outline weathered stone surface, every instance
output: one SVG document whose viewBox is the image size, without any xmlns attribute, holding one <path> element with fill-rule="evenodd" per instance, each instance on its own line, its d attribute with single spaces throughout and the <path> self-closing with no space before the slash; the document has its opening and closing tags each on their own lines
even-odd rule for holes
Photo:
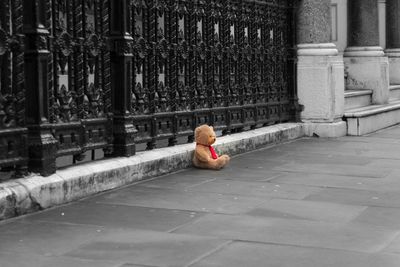
<svg viewBox="0 0 400 267">
<path fill-rule="evenodd" d="M 361 214 L 368 207 L 364 206 L 346 205 L 340 204 L 319 202 L 299 200 L 273 199 L 262 204 L 255 209 L 247 213 L 248 215 L 264 217 L 272 217 L 289 218 L 293 217 L 299 219 L 318 221 L 335 222 L 349 222 Z"/>
<path fill-rule="evenodd" d="M 135 264 L 143 264 L 147 266 L 184 266 L 193 259 L 201 256 L 209 251 L 217 248 L 227 242 L 224 240 L 219 240 L 215 238 L 173 234 L 167 233 L 144 231 L 138 231 L 114 230 L 91 242 L 75 250 L 71 251 L 64 255 L 74 258 L 82 259 L 118 261 L 127 262 Z"/>
<path fill-rule="evenodd" d="M 88 163 L 63 169 L 48 177 L 36 176 L 28 177 L 1 184 L 0 191 L 0 220 L 47 208 L 76 200 L 101 192 L 119 187 L 148 178 L 167 174 L 191 166 L 194 144 L 186 144 L 177 146 L 136 153 L 136 156 L 109 159 Z M 303 137 L 305 132 L 302 124 L 286 123 L 222 137 L 218 138 L 215 148 L 220 154 L 225 153 L 232 155 L 243 153 L 272 144 Z"/>
<path fill-rule="evenodd" d="M 397 236 L 383 252 L 388 253 L 394 253 L 398 255 L 400 254 L 400 236 Z"/>
<path fill-rule="evenodd" d="M 46 267 L 69 267 L 73 266 L 86 267 L 92 267 L 94 266 L 99 267 L 103 267 L 118 266 L 118 263 L 106 261 L 86 260 L 60 256 L 46 256 L 31 254 L 24 254 L 4 252 L 0 252 L 0 258 L 1 266 L 8 267 L 14 267 L 12 266 L 21 267 L 31 267 L 35 266 Z M 132 265 L 132 267 L 144 267 L 142 266 L 138 266 Z"/>
<path fill-rule="evenodd" d="M 298 43 L 329 43 L 331 38 L 330 11 L 331 0 L 301 0 L 299 4 L 298 15 L 297 29 Z"/>
<path fill-rule="evenodd" d="M 97 226 L 65 224 L 55 224 L 47 222 L 38 222 L 28 223 L 16 222 L 10 225 L 0 225 L 0 238 L 3 242 L 0 242 L 0 251 L 13 253 L 32 254 L 44 256 L 56 256 L 65 253 L 78 246 L 86 243 L 101 234 L 102 228 Z"/>
<path fill-rule="evenodd" d="M 181 233 L 222 238 L 227 239 L 279 244 L 287 244 L 301 246 L 327 248 L 371 253 L 380 251 L 384 248 L 398 235 L 399 231 L 355 223 L 337 223 L 319 222 L 306 220 L 286 219 L 266 217 L 260 217 L 241 215 L 223 215 L 217 214 L 202 217 L 194 223 L 182 227 L 176 230 L 177 233 Z"/>
<path fill-rule="evenodd" d="M 36 211 L 40 209 L 40 205 L 31 197 L 29 191 L 22 185 L 16 181 L 8 181 L 0 185 L 0 219 L 13 217 L 24 214 L 29 212 Z"/>
<path fill-rule="evenodd" d="M 241 171 L 241 169 L 233 164 L 230 163 L 228 167 L 223 169 L 223 171 L 217 172 L 209 170 L 197 170 L 191 171 L 189 175 L 192 177 L 197 177 L 202 178 L 206 177 L 211 178 L 211 177 L 219 179 L 218 178 L 227 180 L 250 181 L 266 181 L 270 179 L 274 178 L 280 175 L 278 172 L 270 170 L 272 169 L 273 162 L 266 162 L 264 169 L 254 169 L 254 171 L 246 173 Z"/>
<path fill-rule="evenodd" d="M 400 194 L 397 192 L 391 192 L 379 191 L 365 190 L 345 189 L 327 188 L 315 194 L 312 194 L 304 199 L 308 200 L 317 201 L 322 201 L 346 204 L 372 206 L 383 207 L 400 208 Z"/>
<path fill-rule="evenodd" d="M 398 208 L 371 207 L 369 207 L 359 215 L 354 221 L 355 222 L 387 228 L 390 229 L 400 230 L 400 209 Z"/>
<path fill-rule="evenodd" d="M 338 164 L 313 164 L 311 163 L 306 165 L 299 163 L 289 163 L 284 165 L 274 168 L 275 171 L 299 172 L 310 173 L 330 174 L 334 175 L 355 176 L 373 178 L 381 178 L 386 176 L 391 172 L 388 169 L 384 170 L 377 170 L 373 168 L 369 167 L 360 166 L 356 168 L 349 166 Z"/>
<path fill-rule="evenodd" d="M 129 205 L 102 204 L 90 202 L 79 202 L 72 205 L 61 207 L 58 209 L 52 209 L 45 213 L 34 214 L 21 220 L 28 223 L 43 221 L 54 223 L 63 223 L 81 225 L 89 225 L 110 228 L 139 229 L 162 231 L 167 231 L 197 219 L 205 213 L 198 212 L 179 210 L 141 207 Z"/>
<path fill-rule="evenodd" d="M 310 55 L 298 56 L 297 72 L 298 76 L 297 82 L 299 103 L 304 105 L 304 109 L 301 113 L 301 118 L 305 123 L 305 129 L 308 136 L 315 134 L 322 137 L 333 137 L 344 136 L 346 132 L 345 124 L 341 120 L 344 110 L 344 72 L 343 57 L 337 55 L 337 50 L 335 55 Z M 323 54 L 324 49 L 320 49 Z M 315 101 L 316 97 L 320 101 Z"/>
<path fill-rule="evenodd" d="M 389 70 L 388 72 L 389 65 L 388 58 L 383 56 L 344 57 L 344 61 L 346 66 L 347 74 L 346 85 L 346 89 L 369 89 L 373 91 L 372 96 L 372 104 L 383 104 L 387 103 L 389 96 Z"/>
<path fill-rule="evenodd" d="M 389 48 L 400 48 L 400 33 L 399 29 L 400 23 L 400 1 L 398 0 L 386 0 L 386 25 L 387 29 L 386 34 L 386 47 Z"/>
<path fill-rule="evenodd" d="M 399 192 L 400 184 L 399 176 L 398 171 L 397 173 L 381 179 L 369 178 L 353 176 L 334 175 L 324 174 L 302 173 L 288 173 L 279 177 L 270 180 L 271 183 L 275 183 L 283 185 L 301 185 L 316 186 L 321 188 L 321 190 L 328 187 L 330 188 L 362 190 L 369 190 L 373 187 L 374 191 L 385 192 Z"/>
<path fill-rule="evenodd" d="M 350 15 L 348 17 L 349 24 L 348 37 L 348 46 L 358 46 L 362 47 L 367 46 L 379 46 L 379 40 L 378 17 L 378 8 L 376 0 L 352 0 L 348 2 L 348 11 Z"/>
<path fill-rule="evenodd" d="M 340 266 L 353 267 L 375 267 L 379 266 L 392 267 L 397 267 L 400 260 L 400 255 L 375 254 L 371 254 L 355 252 L 351 252 L 340 250 L 330 250 L 315 248 L 310 248 L 294 246 L 286 246 L 267 244 L 262 244 L 242 242 L 233 242 L 220 250 L 200 260 L 195 264 L 190 266 L 197 267 L 214 267 L 218 266 L 241 267 L 245 266 L 248 267 L 273 266 L 280 267 L 309 267 L 313 266 L 324 267 L 336 267 Z"/>
<path fill-rule="evenodd" d="M 246 212 L 256 207 L 266 200 L 254 197 L 234 195 L 213 193 L 195 192 L 186 190 L 182 191 L 168 189 L 144 187 L 137 185 L 137 186 L 119 190 L 118 192 L 113 192 L 109 194 L 92 198 L 90 201 L 98 203 L 103 203 L 121 205 L 127 205 L 170 209 L 189 210 L 199 212 L 211 212 L 229 214 L 237 214 Z"/>
<path fill-rule="evenodd" d="M 264 182 L 254 181 L 252 182 L 226 179 L 222 180 L 220 179 L 216 181 L 212 181 L 186 188 L 187 191 L 212 193 L 223 194 L 227 194 L 239 196 L 256 197 L 263 199 L 275 198 L 290 199 L 302 199 L 309 195 L 320 191 L 320 188 L 311 186 L 295 185 L 275 183 L 268 179 Z M 270 204 L 270 200 L 266 202 Z M 264 207 L 264 204 L 260 205 Z"/>
</svg>

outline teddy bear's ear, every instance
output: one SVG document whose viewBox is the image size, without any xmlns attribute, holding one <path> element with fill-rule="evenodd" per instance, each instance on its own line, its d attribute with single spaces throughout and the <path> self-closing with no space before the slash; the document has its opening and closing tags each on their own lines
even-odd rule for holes
<svg viewBox="0 0 400 267">
<path fill-rule="evenodd" d="M 203 127 L 199 126 L 195 129 L 195 141 L 198 142 L 199 140 L 199 139 L 201 132 L 202 128 Z"/>
<path fill-rule="evenodd" d="M 213 126 L 210 126 L 209 127 L 212 131 L 213 129 L 214 131 Z"/>
</svg>

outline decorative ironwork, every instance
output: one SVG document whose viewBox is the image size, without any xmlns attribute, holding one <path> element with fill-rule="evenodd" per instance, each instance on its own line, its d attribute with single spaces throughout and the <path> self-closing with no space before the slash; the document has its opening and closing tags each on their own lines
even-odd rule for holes
<svg viewBox="0 0 400 267">
<path fill-rule="evenodd" d="M 169 145 L 175 145 L 179 137 L 186 137 L 189 142 L 193 141 L 193 130 L 199 124 L 208 123 L 224 133 L 229 133 L 294 119 L 298 109 L 295 89 L 294 16 L 295 5 L 289 0 L 57 0 L 3 0 L 0 6 L 0 167 L 29 165 L 29 169 L 46 174 L 54 173 L 56 157 L 68 155 L 74 157 L 74 161 L 83 159 L 85 152 L 103 148 L 105 155 L 129 156 L 135 154 L 135 144 L 145 144 L 147 149 L 153 149 L 160 140 L 167 140 Z M 28 137 L 30 146 L 25 145 Z"/>
<path fill-rule="evenodd" d="M 23 52 L 24 48 L 23 23 L 22 0 L 6 0 L 0 2 L 0 167 L 15 167 L 18 169 L 25 168 L 27 163 L 27 153 L 26 146 L 27 130 L 25 126 L 25 103 L 24 80 L 24 57 Z"/>
<path fill-rule="evenodd" d="M 82 1 L 52 0 L 52 25 L 51 32 L 54 37 L 54 49 L 52 53 L 52 65 L 53 81 L 51 93 L 54 97 L 54 102 L 52 106 L 53 134 L 58 141 L 58 156 L 65 155 L 74 155 L 76 159 L 84 159 L 80 155 L 89 150 L 101 148 L 109 151 L 112 140 L 106 133 L 110 133 L 111 117 L 107 115 L 111 112 L 110 57 L 106 42 L 109 34 L 109 1 L 99 0 Z"/>
</svg>

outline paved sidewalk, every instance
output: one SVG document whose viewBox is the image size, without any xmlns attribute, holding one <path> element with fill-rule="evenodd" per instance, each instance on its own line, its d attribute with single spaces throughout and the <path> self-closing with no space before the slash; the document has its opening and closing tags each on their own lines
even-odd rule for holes
<svg viewBox="0 0 400 267">
<path fill-rule="evenodd" d="M 0 267 L 74 266 L 121 267 L 149 266 L 240 267 L 264 266 L 291 267 L 359 266 L 383 267 L 400 266 L 400 127 L 395 127 L 364 137 L 346 137 L 335 139 L 307 138 L 234 157 L 228 167 L 220 171 L 190 169 L 109 192 L 68 205 L 0 223 Z"/>
</svg>

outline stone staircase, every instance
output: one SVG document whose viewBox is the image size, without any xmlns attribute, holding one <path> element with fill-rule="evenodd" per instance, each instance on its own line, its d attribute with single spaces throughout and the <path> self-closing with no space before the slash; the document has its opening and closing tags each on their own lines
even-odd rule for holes
<svg viewBox="0 0 400 267">
<path fill-rule="evenodd" d="M 380 105 L 372 104 L 372 90 L 345 90 L 345 107 L 344 120 L 347 121 L 347 135 L 354 135 L 358 136 L 370 133 L 385 128 L 400 123 L 400 85 L 391 85 L 389 89 L 390 89 L 389 103 Z"/>
</svg>

